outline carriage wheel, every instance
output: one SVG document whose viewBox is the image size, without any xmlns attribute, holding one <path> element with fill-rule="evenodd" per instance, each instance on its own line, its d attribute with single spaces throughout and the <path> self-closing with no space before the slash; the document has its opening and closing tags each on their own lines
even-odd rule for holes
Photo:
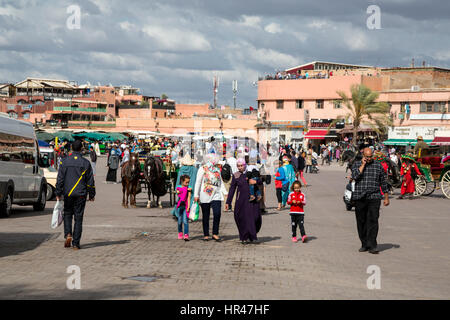
<svg viewBox="0 0 450 320">
<path fill-rule="evenodd" d="M 427 183 L 424 177 L 422 176 L 420 176 L 415 179 L 415 189 L 414 196 L 419 196 L 423 195 L 427 188 Z"/>
<path fill-rule="evenodd" d="M 430 182 L 427 182 L 426 187 L 426 189 L 424 193 L 422 194 L 425 196 L 427 196 L 433 193 L 436 187 L 436 182 L 434 181 Z"/>
<path fill-rule="evenodd" d="M 448 170 L 443 176 L 441 180 L 440 184 L 442 191 L 447 198 L 450 199 L 450 170 Z"/>
</svg>

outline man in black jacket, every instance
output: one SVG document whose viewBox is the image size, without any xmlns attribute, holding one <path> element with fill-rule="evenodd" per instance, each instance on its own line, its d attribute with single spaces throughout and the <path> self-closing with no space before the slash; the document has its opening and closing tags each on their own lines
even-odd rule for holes
<svg viewBox="0 0 450 320">
<path fill-rule="evenodd" d="M 91 164 L 87 159 L 83 158 L 81 153 L 82 145 L 81 141 L 77 140 L 72 143 L 73 153 L 61 161 L 59 167 L 55 192 L 57 200 L 61 200 L 61 197 L 64 196 L 64 225 L 65 247 L 70 247 L 72 244 L 74 249 L 80 249 L 80 242 L 82 231 L 82 224 L 87 195 L 89 195 L 89 201 L 94 201 L 96 193 L 95 188 L 95 184 Z M 72 231 L 72 224 L 73 216 L 75 221 L 73 232 Z"/>
</svg>

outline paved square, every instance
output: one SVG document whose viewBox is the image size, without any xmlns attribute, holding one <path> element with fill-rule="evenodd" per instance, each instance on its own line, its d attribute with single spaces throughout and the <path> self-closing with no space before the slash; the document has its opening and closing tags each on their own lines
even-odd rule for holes
<svg viewBox="0 0 450 320">
<path fill-rule="evenodd" d="M 268 189 L 269 214 L 264 215 L 258 244 L 241 245 L 232 214 L 222 213 L 220 232 L 224 242 L 202 242 L 201 222 L 190 223 L 191 242 L 177 241 L 177 223 L 171 218 L 167 196 L 163 199 L 164 209 L 147 209 L 145 195 L 138 195 L 138 209 L 123 209 L 121 205 L 122 197 L 120 185 L 105 184 L 105 157 L 100 157 L 97 166 L 97 196 L 95 202 L 87 204 L 83 225 L 82 250 L 76 251 L 63 248 L 63 227 L 54 230 L 49 227 L 54 202 L 48 202 L 46 212 L 36 213 L 29 207 L 16 207 L 12 217 L 0 219 L 0 299 L 264 299 L 448 299 L 450 295 L 450 236 L 450 201 L 438 193 L 415 200 L 398 200 L 391 197 L 391 206 L 381 208 L 379 242 L 380 255 L 357 252 L 360 246 L 354 213 L 346 211 L 342 198 L 346 181 L 344 168 L 337 165 L 321 167 L 320 174 L 306 174 L 306 180 L 312 185 L 305 190 L 307 198 L 305 229 L 311 240 L 307 243 L 292 243 L 289 210 L 275 212 L 276 200 L 273 182 Z M 70 275 L 66 269 L 72 265 L 79 266 L 81 271 L 81 290 L 68 290 L 65 284 Z M 381 289 L 369 290 L 367 286 L 367 267 L 377 265 L 381 272 Z"/>
</svg>

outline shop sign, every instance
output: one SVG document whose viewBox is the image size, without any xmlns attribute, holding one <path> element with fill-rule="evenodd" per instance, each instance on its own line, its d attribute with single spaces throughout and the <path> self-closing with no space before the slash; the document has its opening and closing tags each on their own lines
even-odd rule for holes
<svg viewBox="0 0 450 320">
<path fill-rule="evenodd" d="M 311 119 L 310 123 L 310 127 L 313 128 L 328 128 L 330 125 L 335 119 Z M 345 120 L 343 119 L 337 122 L 336 122 L 333 128 L 340 129 L 344 128 L 345 126 Z"/>
</svg>

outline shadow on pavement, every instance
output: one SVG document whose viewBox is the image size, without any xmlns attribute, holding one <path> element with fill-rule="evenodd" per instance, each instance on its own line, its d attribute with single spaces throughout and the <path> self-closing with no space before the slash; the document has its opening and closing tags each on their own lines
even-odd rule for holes
<svg viewBox="0 0 450 320">
<path fill-rule="evenodd" d="M 140 285 L 127 284 L 119 285 L 120 284 L 104 286 L 96 290 L 87 290 L 83 289 L 83 283 L 81 283 L 81 290 L 58 289 L 40 290 L 32 287 L 26 284 L 2 285 L 0 283 L 0 298 L 7 300 L 21 299 L 32 300 L 56 300 L 60 299 L 69 300 L 90 300 L 132 298 L 142 295 L 136 290 Z"/>
<path fill-rule="evenodd" d="M 91 248 L 100 247 L 106 246 L 113 245 L 125 244 L 131 242 L 128 240 L 123 240 L 119 241 L 106 241 L 102 242 L 90 243 L 82 245 L 82 249 L 87 249 Z"/>
<path fill-rule="evenodd" d="M 281 237 L 258 237 L 258 241 L 255 243 L 264 243 L 277 240 L 281 239 Z"/>
<path fill-rule="evenodd" d="M 52 215 L 53 211 L 53 208 L 47 208 L 43 211 L 37 212 L 39 211 L 34 211 L 32 207 L 20 207 L 14 206 L 12 210 L 12 213 L 10 217 L 4 219 L 10 219 L 27 218 L 31 217 L 40 216 Z M 50 227 L 51 217 L 49 217 L 49 225 Z"/>
<path fill-rule="evenodd" d="M 44 242 L 57 238 L 61 233 L 8 233 L 0 232 L 0 258 L 5 256 L 16 255 L 22 253 L 26 251 L 33 250 L 40 246 Z"/>
<path fill-rule="evenodd" d="M 396 244 L 393 244 L 389 243 L 387 244 L 379 244 L 378 243 L 377 250 L 381 252 L 387 250 L 394 248 L 400 248 L 400 245 Z"/>
</svg>

